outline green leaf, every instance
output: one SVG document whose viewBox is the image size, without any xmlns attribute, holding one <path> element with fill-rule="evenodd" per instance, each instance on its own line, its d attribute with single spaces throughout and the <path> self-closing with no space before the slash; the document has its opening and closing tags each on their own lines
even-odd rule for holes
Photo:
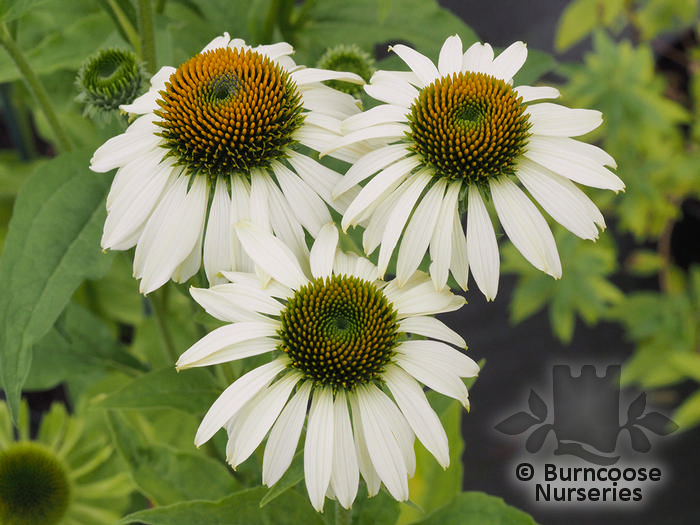
<svg viewBox="0 0 700 525">
<path fill-rule="evenodd" d="M 107 411 L 107 417 L 114 444 L 127 467 L 134 481 L 145 494 L 158 505 L 167 505 L 184 501 L 222 498 L 242 488 L 225 465 L 199 452 L 186 452 L 148 441 L 143 434 L 122 415 L 114 411 Z"/>
<path fill-rule="evenodd" d="M 260 507 L 263 507 L 278 497 L 286 491 L 292 488 L 304 479 L 304 472 L 303 451 L 299 451 L 294 457 L 290 466 L 277 483 L 270 488 L 260 502 Z"/>
<path fill-rule="evenodd" d="M 200 414 L 206 411 L 221 393 L 221 389 L 217 387 L 210 373 L 202 369 L 192 369 L 177 373 L 173 366 L 165 369 L 141 375 L 125 385 L 120 389 L 109 394 L 96 402 L 101 408 L 172 408 L 189 413 Z"/>
<path fill-rule="evenodd" d="M 38 342 L 33 347 L 33 363 L 24 388 L 31 390 L 47 389 L 76 377 L 81 377 L 113 371 L 121 371 L 130 375 L 147 370 L 145 366 L 125 351 L 124 347 L 116 341 L 105 323 L 89 311 L 74 303 L 70 303 L 53 328 Z"/>
<path fill-rule="evenodd" d="M 413 525 L 535 525 L 536 523 L 533 518 L 524 512 L 507 505 L 502 499 L 478 492 L 465 492 L 460 494 L 448 504 L 435 512 L 425 519 L 417 522 Z"/>
<path fill-rule="evenodd" d="M 325 0 L 321 2 L 316 2 L 299 23 L 299 42 L 295 43 L 302 55 L 301 61 L 314 62 L 325 52 L 326 48 L 341 44 L 356 44 L 363 49 L 373 52 L 376 45 L 381 45 L 384 51 L 387 43 L 400 41 L 409 44 L 436 62 L 441 47 L 448 35 L 459 34 L 465 46 L 478 40 L 475 32 L 456 16 L 432 0 L 404 0 L 400 2 L 382 2 L 375 0 L 358 0 L 351 2 L 340 0 Z"/>
<path fill-rule="evenodd" d="M 416 447 L 416 475 L 409 480 L 409 490 L 413 506 L 403 505 L 401 511 L 400 524 L 411 523 L 452 500 L 460 491 L 463 477 L 462 456 L 464 448 L 464 442 L 461 433 L 461 422 L 464 409 L 460 403 L 452 399 L 431 391 L 427 393 L 428 400 L 440 418 L 448 438 L 450 454 L 450 466 L 445 470 L 440 466 L 432 455 L 421 445 Z"/>
<path fill-rule="evenodd" d="M 696 390 L 694 393 L 687 397 L 671 418 L 681 429 L 686 430 L 700 423 L 700 390 Z"/>
<path fill-rule="evenodd" d="M 513 324 L 533 314 L 548 304 L 550 320 L 553 332 L 562 342 L 568 342 L 572 339 L 577 315 L 586 323 L 592 324 L 608 313 L 610 307 L 620 302 L 624 296 L 620 290 L 606 279 L 616 269 L 616 257 L 615 248 L 609 237 L 604 232 L 596 243 L 579 239 L 569 232 L 560 228 L 554 230 L 563 270 L 561 280 L 556 280 L 533 268 L 509 242 L 503 249 L 504 260 L 503 267 L 504 271 L 517 273 L 521 276 L 516 285 L 510 307 L 510 319 Z"/>
<path fill-rule="evenodd" d="M 7 23 L 20 18 L 30 11 L 30 10 L 38 8 L 42 3 L 46 3 L 48 0 L 0 0 L 0 22 Z"/>
<path fill-rule="evenodd" d="M 287 491 L 273 502 L 262 509 L 258 505 L 266 490 L 264 486 L 235 493 L 218 501 L 198 501 L 181 503 L 133 513 L 119 521 L 116 525 L 139 522 L 149 525 L 273 525 L 291 523 L 302 523 L 306 525 L 326 525 L 321 516 L 312 508 L 307 498 L 293 491 Z"/>
<path fill-rule="evenodd" d="M 625 0 L 575 0 L 567 5 L 560 19 L 555 39 L 555 46 L 558 51 L 564 51 L 585 37 L 598 27 L 610 25 L 623 14 L 625 6 Z"/>
<path fill-rule="evenodd" d="M 31 346 L 48 332 L 78 286 L 86 279 L 96 279 L 107 273 L 112 259 L 100 251 L 100 238 L 106 213 L 103 202 L 109 186 L 109 178 L 89 172 L 88 165 L 91 151 L 82 150 L 60 156 L 41 166 L 22 188 L 18 195 L 0 263 L 0 359 L 2 379 L 12 413 L 17 413 L 20 391 L 29 371 L 31 360 Z"/>
<path fill-rule="evenodd" d="M 401 505 L 385 490 L 380 490 L 378 494 L 370 498 L 367 496 L 366 485 L 362 483 L 357 496 L 352 508 L 352 525 L 395 525 L 401 511 Z"/>
</svg>

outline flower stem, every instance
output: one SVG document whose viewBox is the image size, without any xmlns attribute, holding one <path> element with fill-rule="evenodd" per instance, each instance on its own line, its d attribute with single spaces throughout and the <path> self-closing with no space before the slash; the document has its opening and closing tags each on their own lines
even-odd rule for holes
<svg viewBox="0 0 700 525">
<path fill-rule="evenodd" d="M 0 29 L 0 43 L 6 50 L 20 72 L 27 88 L 34 99 L 43 112 L 52 131 L 55 137 L 59 151 L 70 151 L 72 148 L 72 144 L 67 134 L 62 126 L 50 101 L 47 91 L 10 34 L 7 25 L 3 23 Z"/>
<path fill-rule="evenodd" d="M 335 504 L 335 525 L 351 525 L 352 521 L 352 508 L 348 509 L 344 509 L 340 503 L 336 501 Z"/>
<path fill-rule="evenodd" d="M 156 291 L 149 295 L 149 299 L 153 309 L 154 318 L 161 343 L 161 347 L 165 356 L 167 364 L 172 364 L 176 362 L 178 355 L 172 336 L 167 323 L 167 286 L 160 290 Z"/>
<path fill-rule="evenodd" d="M 142 56 L 141 49 L 141 44 L 138 33 L 121 8 L 115 0 L 108 0 L 108 3 L 113 12 L 115 17 L 124 33 L 128 37 L 129 41 L 137 55 L 141 57 Z"/>
<path fill-rule="evenodd" d="M 142 59 L 145 61 L 147 70 L 151 73 L 155 73 L 156 69 L 156 55 L 154 29 L 153 12 L 151 0 L 138 0 L 138 20 L 140 40 L 140 44 L 142 55 Z"/>
</svg>

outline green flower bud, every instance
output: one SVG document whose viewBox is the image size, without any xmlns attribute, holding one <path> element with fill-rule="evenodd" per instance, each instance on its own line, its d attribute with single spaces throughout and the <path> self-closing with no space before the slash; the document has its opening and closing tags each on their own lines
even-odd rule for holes
<svg viewBox="0 0 700 525">
<path fill-rule="evenodd" d="M 336 71 L 342 71 L 354 73 L 358 75 L 368 82 L 376 70 L 374 58 L 368 53 L 362 50 L 357 45 L 354 44 L 350 45 L 339 45 L 328 49 L 318 61 L 317 66 L 319 68 Z M 356 96 L 362 93 L 362 86 L 342 81 L 334 80 L 324 82 L 328 86 L 343 92 Z"/>
<path fill-rule="evenodd" d="M 99 51 L 87 59 L 80 68 L 76 80 L 79 92 L 77 100 L 86 104 L 84 111 L 86 115 L 107 118 L 121 105 L 130 103 L 141 94 L 146 80 L 148 76 L 143 66 L 132 52 L 118 49 L 109 49 Z"/>
</svg>

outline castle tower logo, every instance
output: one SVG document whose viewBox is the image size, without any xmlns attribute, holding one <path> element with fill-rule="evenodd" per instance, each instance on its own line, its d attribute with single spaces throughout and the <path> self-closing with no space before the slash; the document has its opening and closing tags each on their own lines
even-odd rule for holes
<svg viewBox="0 0 700 525">
<path fill-rule="evenodd" d="M 553 455 L 571 455 L 597 465 L 612 465 L 618 462 L 620 455 L 616 453 L 622 435 L 627 435 L 632 449 L 636 452 L 647 453 L 651 448 L 648 432 L 660 435 L 667 435 L 677 430 L 678 426 L 669 418 L 658 412 L 646 410 L 646 394 L 642 393 L 627 406 L 625 410 L 621 410 L 620 383 L 620 365 L 608 365 L 600 377 L 593 365 L 584 365 L 578 375 L 573 375 L 570 365 L 554 365 L 552 372 L 552 406 L 551 410 L 535 391 L 531 389 L 528 401 L 528 411 L 519 411 L 497 424 L 495 428 L 500 432 L 509 435 L 528 433 L 525 445 L 527 451 L 534 454 L 541 449 L 551 432 L 557 440 Z M 626 417 L 619 417 L 624 411 Z"/>
</svg>

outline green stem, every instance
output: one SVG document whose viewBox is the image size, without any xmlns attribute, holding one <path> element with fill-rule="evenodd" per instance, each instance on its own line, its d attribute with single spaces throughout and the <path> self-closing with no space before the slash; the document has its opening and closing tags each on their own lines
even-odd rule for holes
<svg viewBox="0 0 700 525">
<path fill-rule="evenodd" d="M 64 151 L 70 151 L 72 148 L 72 144 L 67 134 L 61 124 L 51 103 L 47 92 L 40 80 L 33 70 L 14 40 L 11 36 L 7 26 L 4 22 L 0 28 L 0 43 L 6 50 L 20 72 L 27 88 L 34 99 L 43 112 L 52 131 L 54 133 L 59 150 Z"/>
<path fill-rule="evenodd" d="M 155 10 L 157 14 L 162 14 L 164 11 L 166 3 L 166 0 L 157 0 L 156 4 L 156 8 Z"/>
<path fill-rule="evenodd" d="M 161 347 L 165 356 L 167 363 L 172 364 L 176 362 L 178 357 L 178 353 L 176 348 L 169 328 L 167 322 L 167 286 L 150 294 L 149 299 L 153 309 L 154 318 L 161 343 Z"/>
<path fill-rule="evenodd" d="M 137 55 L 141 57 L 141 44 L 138 33 L 126 15 L 115 0 L 108 0 L 108 3 L 120 25 Z"/>
<path fill-rule="evenodd" d="M 336 501 L 335 504 L 335 525 L 351 525 L 352 521 L 352 509 L 344 509 L 340 503 Z"/>
<path fill-rule="evenodd" d="M 146 67 L 150 73 L 155 73 L 156 69 L 156 55 L 154 29 L 153 11 L 152 7 L 151 0 L 138 0 L 138 20 L 140 40 L 140 45 L 142 53 L 142 58 L 146 64 Z"/>
</svg>

